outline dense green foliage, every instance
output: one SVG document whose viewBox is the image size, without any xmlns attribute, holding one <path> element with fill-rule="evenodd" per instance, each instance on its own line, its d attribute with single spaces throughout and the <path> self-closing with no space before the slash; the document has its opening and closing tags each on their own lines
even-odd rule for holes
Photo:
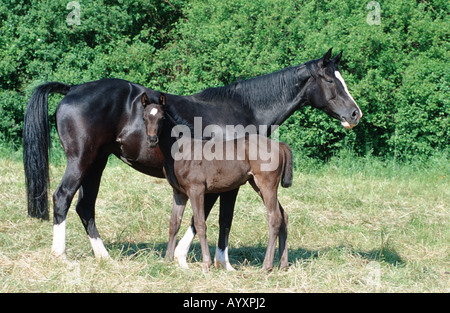
<svg viewBox="0 0 450 313">
<path fill-rule="evenodd" d="M 302 155 L 325 159 L 344 148 L 360 155 L 372 155 L 402 159 L 422 158 L 448 149 L 450 107 L 448 102 L 450 77 L 449 55 L 449 2 L 445 0 L 416 1 L 406 0 L 380 1 L 380 25 L 367 22 L 367 16 L 376 10 L 365 0 L 304 0 L 210 1 L 156 0 L 138 1 L 124 0 L 80 1 L 80 25 L 67 25 L 67 15 L 72 11 L 66 8 L 68 0 L 46 0 L 36 1 L 12 0 L 0 2 L 0 139 L 4 141 L 20 143 L 23 113 L 33 87 L 46 81 L 58 81 L 75 84 L 106 77 L 122 78 L 159 90 L 180 94 L 186 94 L 271 72 L 321 56 L 332 46 L 336 52 L 344 50 L 341 69 L 350 91 L 364 113 L 360 125 L 349 132 L 317 110 L 305 108 L 295 113 L 280 129 L 280 138 L 290 144 L 298 156 Z M 60 97 L 54 96 L 49 104 L 52 111 Z"/>
</svg>

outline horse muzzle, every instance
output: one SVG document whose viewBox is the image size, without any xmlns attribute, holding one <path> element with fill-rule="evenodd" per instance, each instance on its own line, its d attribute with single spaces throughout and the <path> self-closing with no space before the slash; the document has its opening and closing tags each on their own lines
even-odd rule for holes
<svg viewBox="0 0 450 313">
<path fill-rule="evenodd" d="M 351 129 L 357 125 L 358 124 L 350 124 L 349 122 L 345 121 L 341 121 L 341 125 L 345 128 L 347 129 Z"/>
<path fill-rule="evenodd" d="M 359 109 L 359 108 L 354 110 L 349 118 L 347 119 L 343 117 L 341 119 L 341 124 L 344 128 L 349 129 L 351 129 L 356 126 L 359 122 L 359 121 L 363 114 L 362 113 Z"/>
<path fill-rule="evenodd" d="M 156 147 L 159 142 L 159 140 L 158 136 L 148 136 L 147 141 L 148 144 L 150 148 L 152 148 Z"/>
</svg>

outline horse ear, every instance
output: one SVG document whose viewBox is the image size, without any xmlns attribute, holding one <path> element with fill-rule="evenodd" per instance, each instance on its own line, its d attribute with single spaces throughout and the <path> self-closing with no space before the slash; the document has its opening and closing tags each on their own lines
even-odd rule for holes
<svg viewBox="0 0 450 313">
<path fill-rule="evenodd" d="M 166 98 L 164 93 L 160 93 L 159 100 L 159 104 L 161 105 L 165 105 L 166 103 Z"/>
<path fill-rule="evenodd" d="M 149 103 L 150 105 L 150 102 L 146 93 L 144 92 L 141 96 L 141 102 L 144 107 L 146 107 Z"/>
<path fill-rule="evenodd" d="M 331 56 L 332 50 L 332 48 L 330 48 L 325 54 L 322 58 L 322 67 L 326 67 L 328 64 Z"/>
<path fill-rule="evenodd" d="M 339 63 L 341 59 L 343 51 L 341 49 L 341 51 L 337 56 L 332 59 L 332 60 L 335 65 L 339 65 Z"/>
</svg>

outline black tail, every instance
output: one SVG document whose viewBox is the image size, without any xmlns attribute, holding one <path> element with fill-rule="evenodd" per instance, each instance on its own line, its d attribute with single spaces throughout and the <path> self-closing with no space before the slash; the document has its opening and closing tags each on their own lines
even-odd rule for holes
<svg viewBox="0 0 450 313">
<path fill-rule="evenodd" d="M 48 117 L 48 94 L 54 92 L 66 95 L 72 86 L 56 82 L 51 82 L 39 86 L 34 90 L 25 113 L 24 121 L 23 140 L 23 156 L 25 175 L 25 181 L 27 193 L 28 209 L 28 214 L 32 217 L 47 219 L 49 218 L 47 189 L 49 184 L 49 166 L 48 155 L 50 144 L 50 131 Z"/>
<path fill-rule="evenodd" d="M 284 166 L 282 174 L 281 185 L 281 186 L 286 188 L 291 186 L 292 185 L 293 175 L 293 157 L 292 152 L 290 148 L 287 144 L 283 143 L 280 142 L 280 148 L 283 152 L 284 158 Z"/>
</svg>

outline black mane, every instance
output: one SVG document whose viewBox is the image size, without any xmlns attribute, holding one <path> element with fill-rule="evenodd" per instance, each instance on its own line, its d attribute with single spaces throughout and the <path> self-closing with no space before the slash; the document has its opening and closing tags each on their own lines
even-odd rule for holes
<svg viewBox="0 0 450 313">
<path fill-rule="evenodd" d="M 204 90 L 194 95 L 197 100 L 209 102 L 214 101 L 228 102 L 249 107 L 253 109 L 264 108 L 275 103 L 281 105 L 294 98 L 299 87 L 299 82 L 302 81 L 302 74 L 310 75 L 312 70 L 311 67 L 315 68 L 317 60 L 312 60 L 300 65 L 286 68 L 276 72 L 256 77 L 243 81 L 239 81 L 226 86 L 210 88 Z M 300 69 L 308 68 L 304 73 L 300 73 Z"/>
</svg>

